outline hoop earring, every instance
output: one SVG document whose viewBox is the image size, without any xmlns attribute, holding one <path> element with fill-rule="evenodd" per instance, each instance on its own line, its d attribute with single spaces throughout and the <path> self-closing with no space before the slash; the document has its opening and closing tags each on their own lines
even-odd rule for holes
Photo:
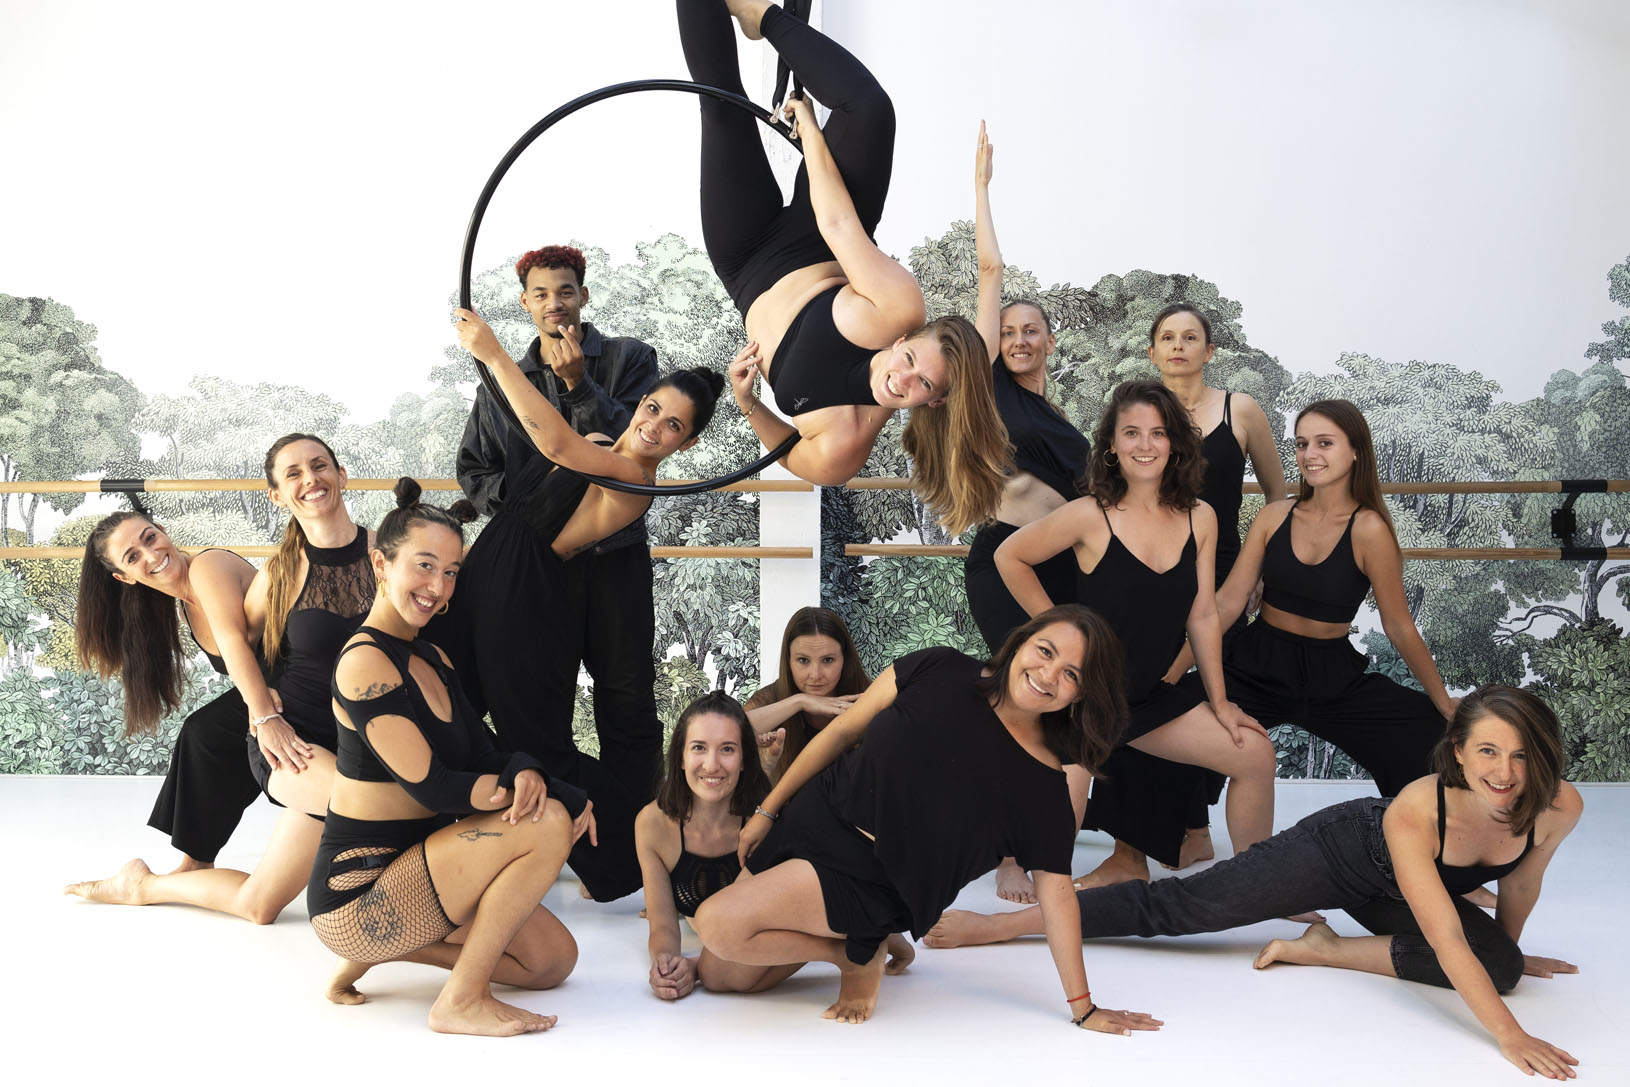
<svg viewBox="0 0 1630 1087">
<path fill-rule="evenodd" d="M 1174 451 L 1169 454 L 1169 464 L 1172 468 L 1178 466 L 1181 462 L 1180 453 Z"/>
<path fill-rule="evenodd" d="M 1118 464 L 1118 455 L 1112 450 L 1105 450 L 1101 453 L 1100 458 L 1105 465 L 1111 467 L 1116 467 Z M 1114 456 L 1114 460 L 1109 459 Z"/>
<path fill-rule="evenodd" d="M 450 600 L 444 602 L 441 608 L 437 611 L 436 615 L 444 615 L 448 612 L 450 605 Z"/>
</svg>

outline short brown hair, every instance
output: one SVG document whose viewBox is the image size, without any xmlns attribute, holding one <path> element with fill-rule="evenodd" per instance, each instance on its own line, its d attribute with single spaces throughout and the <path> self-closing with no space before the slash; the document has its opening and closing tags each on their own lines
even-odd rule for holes
<svg viewBox="0 0 1630 1087">
<path fill-rule="evenodd" d="M 1469 789 L 1462 767 L 1454 754 L 1467 743 L 1472 726 L 1486 717 L 1495 717 L 1516 729 L 1525 759 L 1525 787 L 1506 817 L 1513 835 L 1526 835 L 1543 812 L 1553 808 L 1563 779 L 1564 762 L 1561 727 L 1553 711 L 1539 698 L 1516 687 L 1490 683 L 1471 692 L 1462 699 L 1432 755 L 1432 765 L 1447 787 Z"/>
</svg>

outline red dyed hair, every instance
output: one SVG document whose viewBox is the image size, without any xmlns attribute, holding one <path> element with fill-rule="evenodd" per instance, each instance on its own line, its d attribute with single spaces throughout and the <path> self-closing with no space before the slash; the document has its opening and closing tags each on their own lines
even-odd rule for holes
<svg viewBox="0 0 1630 1087">
<path fill-rule="evenodd" d="M 526 285 L 526 277 L 531 268 L 542 267 L 547 269 L 560 268 L 568 268 L 574 272 L 579 286 L 583 285 L 586 268 L 584 254 L 576 248 L 568 246 L 547 246 L 527 253 L 515 265 L 523 291 Z"/>
</svg>

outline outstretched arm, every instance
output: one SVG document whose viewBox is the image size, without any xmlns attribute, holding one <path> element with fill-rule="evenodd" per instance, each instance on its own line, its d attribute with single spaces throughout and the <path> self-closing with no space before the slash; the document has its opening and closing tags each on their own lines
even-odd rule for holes
<svg viewBox="0 0 1630 1087">
<path fill-rule="evenodd" d="M 995 233 L 989 199 L 989 183 L 993 175 L 993 146 L 988 142 L 985 123 L 981 121 L 975 159 L 975 235 L 978 264 L 978 293 L 975 325 L 988 348 L 990 360 L 994 362 L 1000 354 L 1000 318 L 1004 265 Z"/>
<path fill-rule="evenodd" d="M 1096 1007 L 1089 990 L 1083 959 L 1078 902 L 1069 875 L 1037 870 L 1033 875 L 1047 942 L 1061 983 L 1072 1020 L 1085 1016 L 1080 1026 L 1098 1032 L 1127 1035 L 1133 1030 L 1157 1030 L 1163 1023 L 1143 1013 L 1135 1013 Z"/>
<path fill-rule="evenodd" d="M 659 842 L 674 832 L 672 820 L 652 802 L 639 812 L 635 823 L 636 851 L 642 873 L 645 905 L 649 928 L 648 947 L 651 960 L 648 981 L 654 993 L 661 999 L 674 1000 L 686 996 L 693 990 L 697 977 L 695 960 L 683 957 L 678 913 L 674 903 L 670 873 L 660 853 Z"/>
</svg>

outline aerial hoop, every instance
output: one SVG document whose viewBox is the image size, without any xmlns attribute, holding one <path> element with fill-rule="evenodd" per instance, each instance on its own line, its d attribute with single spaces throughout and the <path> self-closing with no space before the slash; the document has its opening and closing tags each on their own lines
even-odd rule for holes
<svg viewBox="0 0 1630 1087">
<path fill-rule="evenodd" d="M 474 245 L 489 202 L 510 166 L 536 139 L 560 120 L 595 102 L 630 93 L 657 90 L 686 92 L 719 100 L 748 112 L 797 148 L 790 127 L 776 120 L 773 114 L 744 97 L 716 87 L 683 80 L 651 79 L 614 84 L 585 94 L 554 110 L 533 126 L 511 147 L 488 179 L 473 210 L 465 236 L 460 273 L 460 306 L 471 309 L 471 282 Z M 630 483 L 580 472 L 584 477 L 607 489 L 650 496 L 673 496 L 695 494 L 723 487 L 755 474 L 788 453 L 801 437 L 795 432 L 782 443 L 757 460 L 732 473 L 707 480 L 666 486 Z M 486 365 L 474 358 L 478 375 L 508 425 L 524 433 L 524 428 Z"/>
</svg>

